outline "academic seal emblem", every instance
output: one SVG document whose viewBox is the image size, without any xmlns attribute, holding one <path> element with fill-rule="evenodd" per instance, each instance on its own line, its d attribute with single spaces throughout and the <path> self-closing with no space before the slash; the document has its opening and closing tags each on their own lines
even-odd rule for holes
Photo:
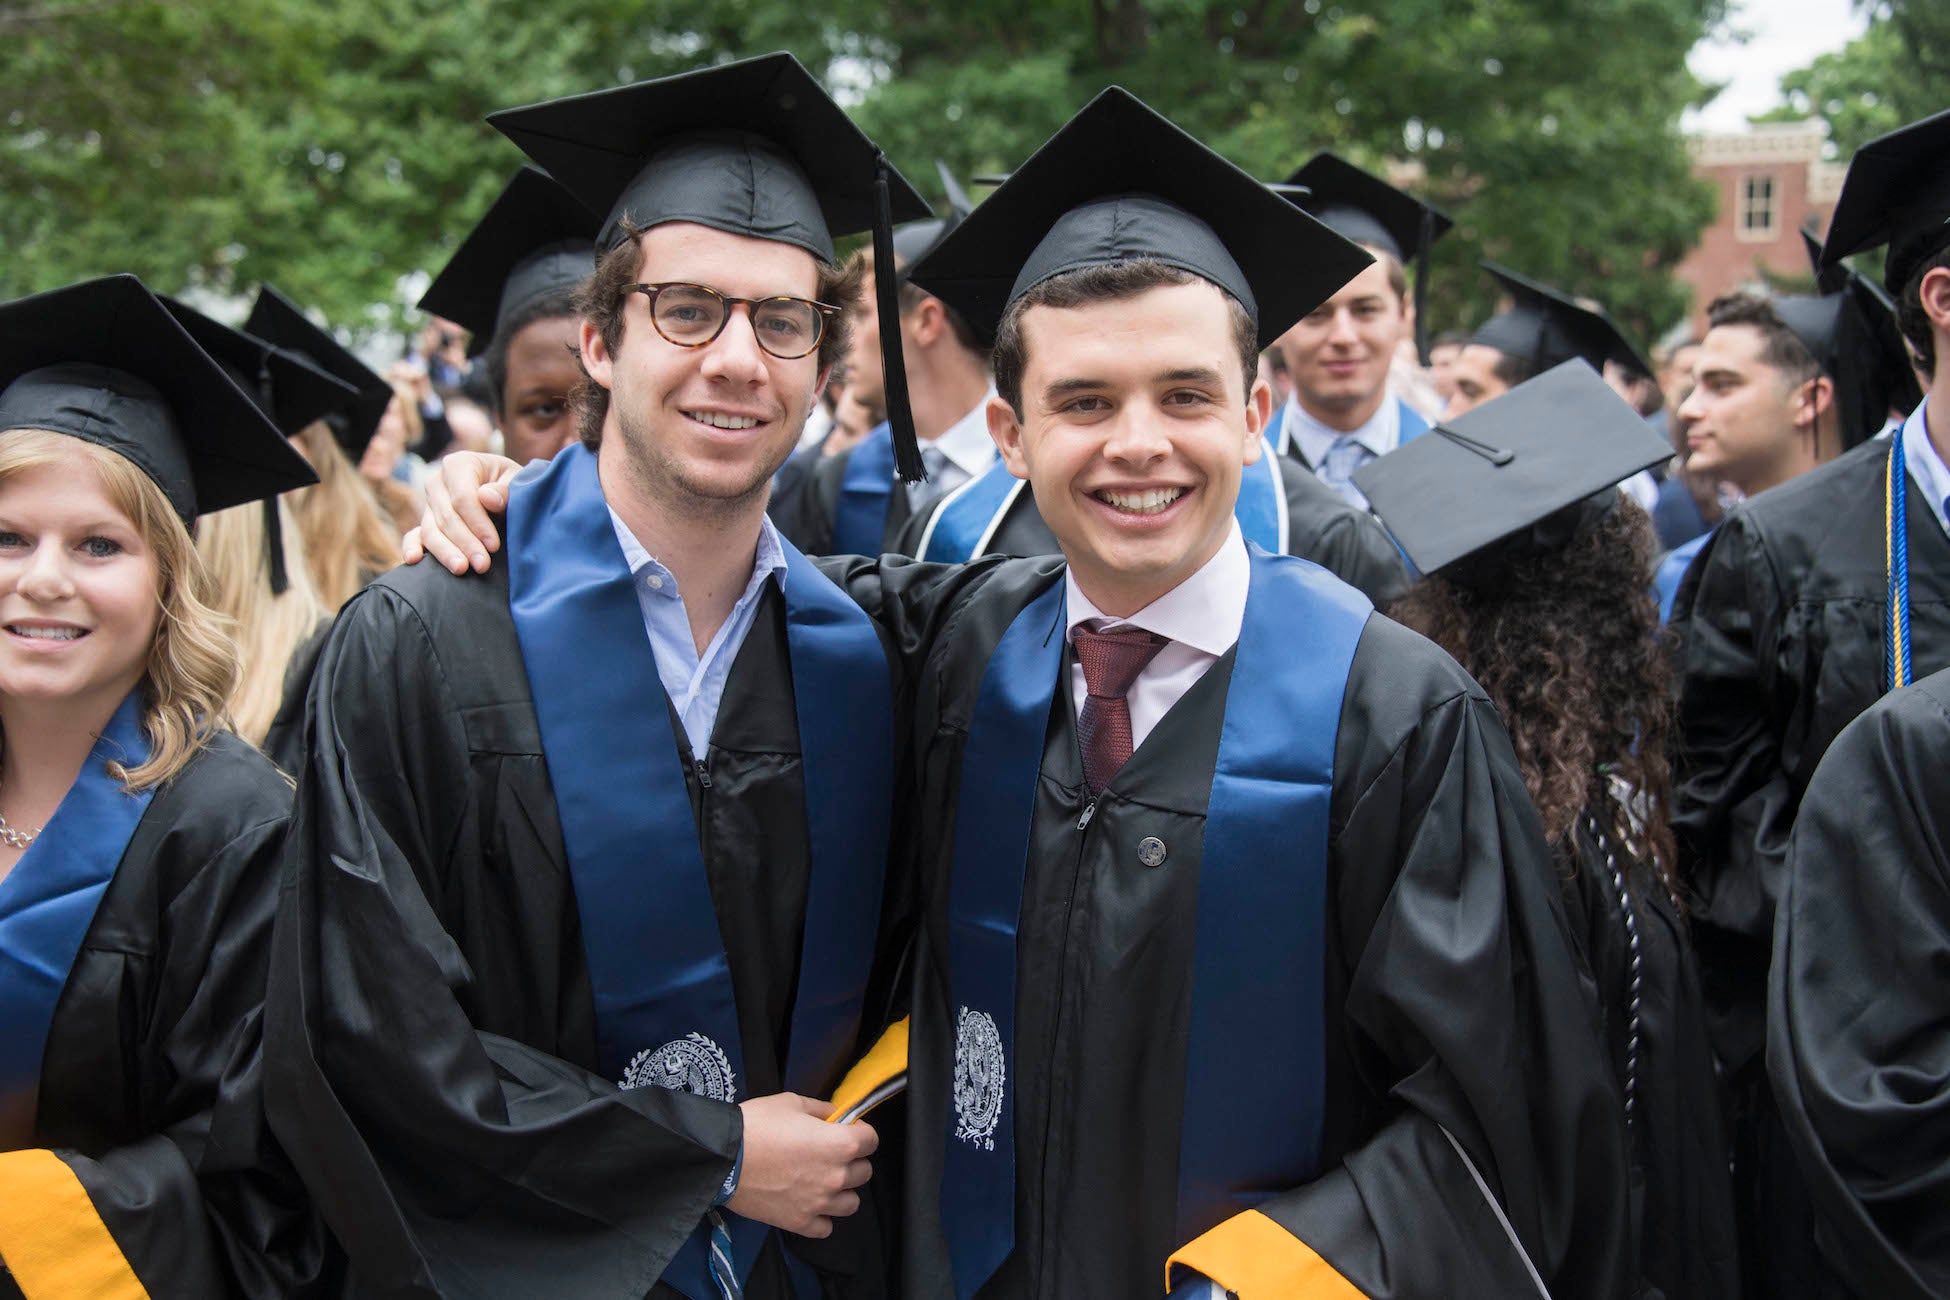
<svg viewBox="0 0 1950 1300">
<path fill-rule="evenodd" d="M 681 1039 L 673 1040 L 658 1048 L 641 1050 L 630 1062 L 620 1085 L 624 1088 L 655 1086 L 727 1102 L 735 1101 L 735 1085 L 732 1068 L 726 1055 L 715 1041 L 701 1033 L 693 1032 Z"/>
<path fill-rule="evenodd" d="M 953 1093 L 956 1110 L 956 1138 L 986 1151 L 994 1151 L 994 1134 L 1001 1114 L 1006 1074 L 1004 1045 L 992 1016 L 963 1006 L 958 1015 Z"/>
</svg>

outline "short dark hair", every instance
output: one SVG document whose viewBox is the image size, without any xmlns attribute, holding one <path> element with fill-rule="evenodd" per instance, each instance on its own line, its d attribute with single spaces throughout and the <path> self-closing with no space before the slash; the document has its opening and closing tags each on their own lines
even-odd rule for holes
<svg viewBox="0 0 1950 1300">
<path fill-rule="evenodd" d="M 620 347 L 624 329 L 624 299 L 640 273 L 642 257 L 639 241 L 646 229 L 626 220 L 622 224 L 624 240 L 599 258 L 595 272 L 576 293 L 576 312 L 596 328 L 611 355 Z M 819 370 L 827 371 L 846 355 L 851 332 L 852 313 L 858 308 L 864 273 L 856 260 L 840 266 L 816 258 L 818 277 L 814 295 L 818 300 L 842 308 L 840 316 L 828 324 L 816 353 Z M 609 403 L 609 391 L 590 378 L 586 373 L 569 398 L 576 414 L 579 439 L 593 451 L 599 448 Z"/>
<path fill-rule="evenodd" d="M 923 303 L 931 299 L 939 304 L 958 344 L 986 365 L 991 351 L 961 313 L 949 304 L 903 277 L 898 284 L 898 310 L 904 315 L 919 308 Z M 874 273 L 873 249 L 868 245 L 857 251 L 853 258 L 864 268 L 864 274 Z M 868 303 L 868 308 L 874 308 L 876 304 Z"/>
<path fill-rule="evenodd" d="M 1823 373 L 1820 363 L 1804 342 L 1786 325 L 1767 298 L 1751 292 L 1735 291 L 1715 298 L 1706 310 L 1709 329 L 1731 326 L 1745 326 L 1756 330 L 1762 338 L 1762 361 L 1782 373 L 1792 389 Z"/>
<path fill-rule="evenodd" d="M 1936 358 L 1933 327 L 1921 304 L 1920 297 L 1922 280 L 1933 269 L 1950 269 L 1950 245 L 1922 264 L 1906 283 L 1898 299 L 1897 322 L 1900 332 L 1911 348 L 1923 373 L 1933 378 Z"/>
<path fill-rule="evenodd" d="M 1493 348 L 1499 357 L 1492 367 L 1493 375 L 1508 388 L 1514 388 L 1534 377 L 1539 373 L 1530 358 Z"/>
<path fill-rule="evenodd" d="M 505 418 L 505 394 L 509 353 L 513 338 L 529 325 L 541 320 L 578 316 L 577 295 L 580 286 L 568 285 L 547 292 L 521 306 L 498 328 L 483 355 L 481 364 L 487 390 L 485 404 L 498 425 Z"/>
<path fill-rule="evenodd" d="M 993 355 L 996 390 L 1021 419 L 1021 386 L 1028 359 L 1020 322 L 1027 311 L 1040 305 L 1069 310 L 1098 302 L 1130 299 L 1151 290 L 1203 281 L 1193 273 L 1154 259 L 1142 258 L 1067 271 L 1043 280 L 1009 305 L 999 326 Z M 1221 289 L 1227 301 L 1246 394 L 1250 393 L 1257 376 L 1259 331 L 1251 315 L 1233 295 Z"/>
</svg>

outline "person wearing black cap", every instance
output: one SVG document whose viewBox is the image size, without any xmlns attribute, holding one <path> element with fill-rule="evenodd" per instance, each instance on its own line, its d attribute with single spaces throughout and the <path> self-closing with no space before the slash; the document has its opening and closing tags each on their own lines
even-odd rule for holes
<svg viewBox="0 0 1950 1300">
<path fill-rule="evenodd" d="M 1811 778 L 1795 823 L 1783 878 L 1769 991 L 1767 1066 L 1786 1129 L 1819 1215 L 1815 1239 L 1850 1296 L 1918 1300 L 1950 1294 L 1950 1248 L 1943 1231 L 1950 1194 L 1950 1080 L 1942 1068 L 1950 1025 L 1943 955 L 1950 947 L 1950 800 L 1940 795 L 1950 752 L 1950 668 L 1883 697 L 1840 733 Z"/>
<path fill-rule="evenodd" d="M 1622 1296 L 1627 1272 L 1625 1139 L 1536 818 L 1492 706 L 1447 657 L 1320 568 L 1248 547 L 1233 511 L 1241 479 L 1261 456 L 1271 393 L 1254 376 L 1263 345 L 1359 273 L 1368 256 L 1115 87 L 1075 117 L 914 270 L 914 279 L 998 335 L 991 430 L 1012 472 L 1029 479 L 1065 557 L 983 567 L 955 599 L 919 677 L 921 855 L 930 898 L 916 952 L 910 1082 L 906 1296 L 1121 1298 L 1160 1292 L 1215 1284 L 1248 1300 L 1297 1294 Z"/>
<path fill-rule="evenodd" d="M 1650 375 L 1653 369 L 1626 338 L 1619 326 L 1600 308 L 1580 302 L 1561 291 L 1487 261 L 1483 265 L 1510 296 L 1513 306 L 1480 325 L 1456 359 L 1453 380 L 1455 388 L 1444 415 L 1454 418 L 1568 359 L 1581 358 L 1602 374 L 1609 362 L 1634 375 Z"/>
<path fill-rule="evenodd" d="M 1667 665 L 1646 583 L 1656 545 L 1647 515 L 1615 486 L 1670 453 L 1668 445 L 1584 363 L 1574 359 L 1437 428 L 1437 436 L 1359 471 L 1357 481 L 1425 577 L 1388 614 L 1446 648 L 1487 692 L 1512 735 L 1526 784 L 1543 817 L 1573 929 L 1597 983 L 1608 1051 L 1632 1144 L 1638 1253 L 1643 1294 L 1724 1298 L 1739 1295 L 1738 1250 L 1720 1096 L 1668 828 Z"/>
<path fill-rule="evenodd" d="M 972 211 L 973 204 L 944 166 L 939 168 L 947 194 L 947 215 L 907 225 L 894 233 L 893 252 L 897 268 L 901 353 L 927 480 L 902 486 L 896 480 L 892 427 L 884 420 L 853 446 L 828 456 L 813 448 L 800 453 L 806 474 L 793 487 L 783 476 L 770 510 L 783 533 L 809 555 L 846 554 L 873 555 L 900 549 L 899 536 L 918 505 L 989 471 L 997 458 L 986 428 L 985 407 L 991 394 L 988 346 L 956 311 L 909 281 L 905 271 Z M 886 387 L 877 322 L 869 317 L 857 321 L 845 371 L 852 399 L 871 409 L 886 409 Z M 869 295 L 877 288 L 876 265 L 869 251 L 862 251 Z"/>
<path fill-rule="evenodd" d="M 764 519 L 767 489 L 845 341 L 844 316 L 857 282 L 836 264 L 833 238 L 916 212 L 921 202 L 795 59 L 778 54 L 500 113 L 490 119 L 591 210 L 603 211 L 597 270 L 581 291 L 579 440 L 511 485 L 506 553 L 475 579 L 424 565 L 385 576 L 344 611 L 322 654 L 310 709 L 282 922 L 292 939 L 274 966 L 265 1033 L 278 1130 L 306 1143 L 299 1164 L 367 1286 L 471 1296 L 787 1297 L 816 1269 L 848 1293 L 876 1294 L 882 1269 L 860 1206 L 874 1130 L 826 1124 L 824 1097 L 880 1019 L 888 976 L 875 970 L 893 808 L 897 735 L 892 667 L 875 626 Z"/>
<path fill-rule="evenodd" d="M 398 535 L 374 492 L 356 470 L 396 394 L 391 386 L 274 288 L 261 287 L 243 329 L 247 335 L 292 353 L 350 387 L 354 396 L 340 399 L 321 419 L 313 420 L 292 436 L 293 445 L 308 459 L 318 476 L 317 484 L 285 498 L 301 535 L 314 586 L 329 610 L 334 614 L 372 579 L 396 565 L 400 558 Z"/>
<path fill-rule="evenodd" d="M 602 220 L 536 167 L 519 170 L 459 246 L 419 302 L 421 310 L 451 319 L 470 331 L 469 356 L 483 355 L 491 411 L 507 455 L 520 464 L 551 457 L 576 437 L 571 395 L 583 377 L 577 357 L 580 318 L 575 303 L 576 291 L 595 269 L 594 237 Z"/>
<path fill-rule="evenodd" d="M 1874 440 L 1744 505 L 1713 534 L 1679 590 L 1672 617 L 1679 665 L 1674 823 L 1685 877 L 1700 897 L 1694 932 L 1716 1030 L 1716 1047 L 1734 1099 L 1736 1173 L 1754 1293 L 1792 1297 L 1838 1293 L 1818 1257 L 1806 1194 L 1762 1070 L 1767 981 L 1779 891 L 1801 796 L 1834 737 L 1884 692 L 1950 664 L 1950 534 L 1944 521 L 1950 492 L 1950 424 L 1935 413 L 1950 407 L 1950 367 L 1936 365 L 1928 395 L 1888 440 Z M 1950 340 L 1950 111 L 1872 141 L 1852 159 L 1821 256 L 1824 264 L 1886 242 L 1885 284 L 1896 298 L 1901 331 L 1922 362 L 1934 361 Z"/>
<path fill-rule="evenodd" d="M 1447 215 L 1329 152 L 1322 152 L 1292 174 L 1279 190 L 1338 233 L 1371 251 L 1376 263 L 1285 332 L 1274 344 L 1292 378 L 1294 392 L 1273 418 L 1268 437 L 1279 451 L 1298 460 L 1345 500 L 1365 510 L 1366 503 L 1349 479 L 1353 470 L 1425 433 L 1429 423 L 1394 392 L 1389 382 L 1392 365 L 1412 326 L 1416 332 L 1418 356 L 1427 353 L 1421 342 L 1430 248 L 1453 224 Z M 1406 266 L 1417 263 L 1413 308 L 1410 301 Z"/>
<path fill-rule="evenodd" d="M 309 481 L 311 472 L 249 398 L 134 276 L 113 276 L 0 305 L 0 897 L 0 1291 L 40 1300 L 83 1295 L 300 1295 L 334 1285 L 339 1259 L 263 1122 L 256 1040 L 290 793 L 278 771 L 222 723 L 238 664 L 188 534 L 197 514 L 265 499 Z"/>
</svg>

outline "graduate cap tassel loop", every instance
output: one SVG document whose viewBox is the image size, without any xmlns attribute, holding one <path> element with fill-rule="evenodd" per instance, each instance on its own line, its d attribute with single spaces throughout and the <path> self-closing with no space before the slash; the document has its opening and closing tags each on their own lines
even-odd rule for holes
<svg viewBox="0 0 1950 1300">
<path fill-rule="evenodd" d="M 1432 425 L 1432 431 L 1499 467 L 1510 464 L 1516 457 L 1510 449 L 1496 447 L 1461 433 L 1443 424 Z"/>
<path fill-rule="evenodd" d="M 274 495 L 263 499 L 264 525 L 268 553 L 270 586 L 273 596 L 282 596 L 289 589 L 289 577 L 286 568 L 278 496 Z M 269 363 L 269 353 L 260 356 L 256 379 L 257 393 L 261 395 L 263 408 L 268 411 L 272 410 L 273 379 Z"/>
<path fill-rule="evenodd" d="M 898 295 L 901 281 L 895 269 L 890 168 L 884 152 L 876 152 L 872 241 L 875 270 L 875 308 L 879 316 L 886 416 L 894 445 L 896 473 L 904 483 L 920 482 L 927 477 L 918 445 L 905 378 L 904 359 L 899 323 Z"/>
<path fill-rule="evenodd" d="M 1420 215 L 1421 238 L 1416 253 L 1415 282 L 1412 289 L 1414 313 L 1414 343 L 1419 365 L 1426 370 L 1432 365 L 1427 319 L 1427 290 L 1432 245 L 1437 237 L 1435 211 L 1425 206 Z"/>
</svg>

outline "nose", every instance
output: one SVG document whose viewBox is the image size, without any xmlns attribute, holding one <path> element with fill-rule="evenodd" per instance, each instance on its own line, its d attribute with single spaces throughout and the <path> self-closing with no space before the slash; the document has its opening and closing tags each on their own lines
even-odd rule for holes
<svg viewBox="0 0 1950 1300">
<path fill-rule="evenodd" d="M 757 342 L 749 304 L 740 303 L 731 308 L 731 315 L 718 337 L 705 347 L 702 368 L 706 378 L 755 387 L 765 378 L 765 354 Z"/>
<path fill-rule="evenodd" d="M 70 598 L 74 593 L 74 584 L 62 549 L 58 544 L 42 541 L 25 560 L 14 585 L 20 594 L 38 603 L 51 603 Z"/>
<path fill-rule="evenodd" d="M 1155 464 L 1170 456 L 1173 446 L 1163 418 L 1149 403 L 1134 402 L 1125 404 L 1111 423 L 1102 454 L 1107 459 L 1129 468 L 1139 468 Z"/>
<path fill-rule="evenodd" d="M 1359 342 L 1351 311 L 1343 308 L 1334 310 L 1330 318 L 1328 341 L 1337 344 L 1350 345 Z"/>
<path fill-rule="evenodd" d="M 1681 403 L 1676 413 L 1676 418 L 1687 423 L 1697 422 L 1704 414 L 1705 392 L 1703 386 L 1695 385 Z"/>
</svg>

